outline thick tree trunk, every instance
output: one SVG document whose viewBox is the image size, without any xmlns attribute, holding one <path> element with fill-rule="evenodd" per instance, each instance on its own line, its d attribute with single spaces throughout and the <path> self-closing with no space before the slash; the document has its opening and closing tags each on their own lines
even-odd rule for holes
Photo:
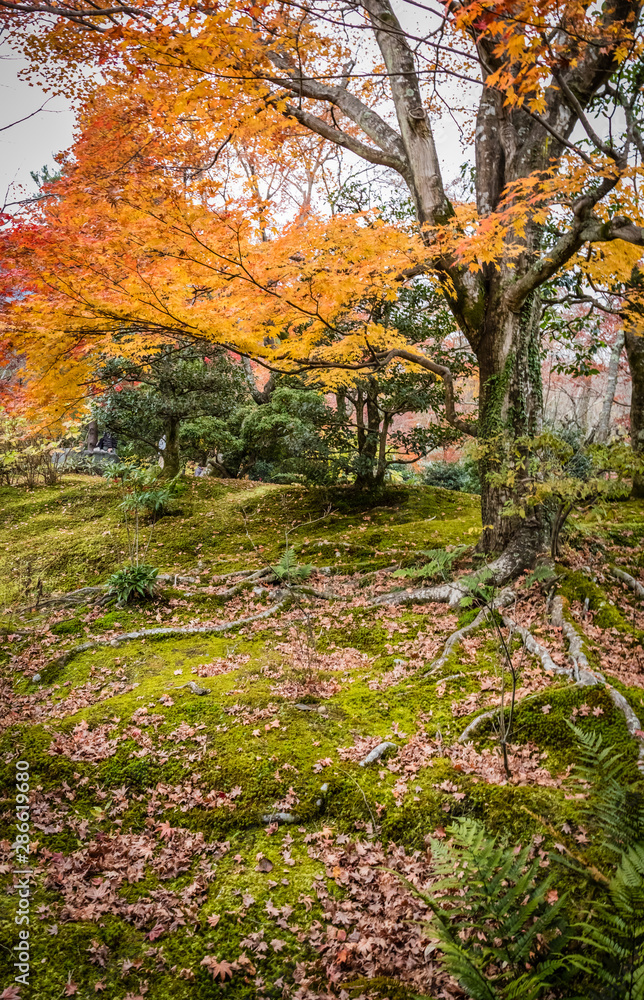
<svg viewBox="0 0 644 1000">
<path fill-rule="evenodd" d="M 166 446 L 163 455 L 164 460 L 163 475 L 168 478 L 172 478 L 178 474 L 180 470 L 179 440 L 179 421 L 175 418 L 169 418 L 167 425 L 166 436 Z"/>
<path fill-rule="evenodd" d="M 625 326 L 625 346 L 632 379 L 632 392 L 630 416 L 630 427 L 632 448 L 635 455 L 644 461 L 644 332 L 641 327 L 639 331 L 633 321 Z M 632 493 L 634 497 L 644 498 L 644 474 L 640 474 L 634 476 Z"/>
<path fill-rule="evenodd" d="M 500 471 L 505 460 L 514 465 L 524 449 L 518 439 L 538 435 L 542 427 L 542 396 L 540 342 L 540 299 L 535 295 L 528 300 L 519 313 L 491 309 L 486 319 L 486 327 L 477 350 L 480 380 L 478 438 L 483 453 L 480 460 L 480 475 L 482 487 L 481 505 L 483 532 L 479 546 L 484 552 L 498 552 L 504 550 L 519 529 L 531 525 L 537 534 L 541 530 L 538 512 L 528 511 L 527 521 L 516 511 L 508 517 L 507 506 L 520 507 L 522 503 L 521 489 L 517 484 L 493 485 L 489 477 Z"/>
<path fill-rule="evenodd" d="M 98 425 L 96 420 L 91 420 L 89 423 L 87 437 L 87 450 L 92 451 L 96 448 L 98 440 Z"/>
<path fill-rule="evenodd" d="M 595 435 L 595 440 L 600 443 L 608 442 L 610 435 L 610 420 L 619 373 L 619 365 L 622 351 L 624 347 L 624 331 L 619 331 L 612 349 L 609 362 L 607 382 L 602 410 Z"/>
<path fill-rule="evenodd" d="M 377 404 L 377 387 L 369 383 L 365 397 L 362 390 L 358 388 L 356 412 L 358 458 L 356 478 L 356 485 L 359 489 L 372 488 L 377 485 L 377 474 L 374 476 L 378 452 L 380 421 L 380 414 Z M 367 422 L 365 426 L 364 419 L 364 413 L 366 403 Z"/>
</svg>

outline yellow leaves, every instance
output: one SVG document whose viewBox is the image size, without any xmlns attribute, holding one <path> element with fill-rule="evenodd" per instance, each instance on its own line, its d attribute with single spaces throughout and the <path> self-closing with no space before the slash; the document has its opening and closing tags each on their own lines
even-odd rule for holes
<svg viewBox="0 0 644 1000">
<path fill-rule="evenodd" d="M 94 188 L 90 200 L 69 186 L 67 196 L 39 208 L 42 226 L 16 233 L 15 250 L 33 293 L 12 305 L 10 319 L 15 347 L 27 356 L 33 390 L 43 405 L 65 405 L 83 396 L 82 385 L 87 379 L 96 350 L 133 356 L 185 333 L 287 366 L 306 361 L 323 362 L 337 358 L 354 365 L 370 351 L 405 345 L 404 339 L 373 321 L 370 311 L 375 301 L 394 299 L 404 270 L 417 263 L 424 250 L 421 241 L 386 225 L 371 213 L 325 219 L 310 216 L 285 227 L 267 243 L 260 239 L 252 205 L 239 201 L 218 212 L 170 189 L 165 192 L 154 183 L 148 188 L 145 178 L 131 189 L 122 188 L 120 199 L 100 201 L 100 188 Z M 330 384 L 349 384 L 352 375 L 330 375 Z M 97 243 L 93 225 L 100 218 L 100 239 Z M 59 395 L 48 392 L 55 383 L 62 387 Z M 136 336 L 122 337 L 126 328 L 134 328 Z"/>
</svg>

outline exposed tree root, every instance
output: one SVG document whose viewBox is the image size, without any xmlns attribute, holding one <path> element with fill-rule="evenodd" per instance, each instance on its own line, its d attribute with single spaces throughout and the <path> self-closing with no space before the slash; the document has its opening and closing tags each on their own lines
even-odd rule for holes
<svg viewBox="0 0 644 1000">
<path fill-rule="evenodd" d="M 241 593 L 247 588 L 248 584 L 264 579 L 270 578 L 272 580 L 278 579 L 270 568 L 266 568 L 245 576 L 245 577 L 233 586 L 224 591 L 217 594 L 217 598 L 229 600 Z M 203 592 L 210 588 L 199 588 L 199 592 Z"/>
<path fill-rule="evenodd" d="M 486 566 L 485 585 L 500 588 L 511 582 L 527 569 L 533 568 L 541 550 L 540 535 L 535 525 L 527 523 L 516 532 L 506 549 L 494 560 Z M 385 604 L 394 605 L 409 603 L 446 603 L 451 607 L 456 606 L 471 590 L 472 586 L 480 582 L 480 574 L 472 573 L 453 581 L 432 587 L 400 591 L 381 595 L 375 599 L 373 603 L 379 605 Z"/>
<path fill-rule="evenodd" d="M 390 749 L 398 749 L 397 745 L 389 741 L 383 741 L 369 752 L 359 763 L 359 767 L 364 767 L 369 765 L 379 759 Z"/>
<path fill-rule="evenodd" d="M 550 616 L 552 624 L 561 629 L 568 644 L 568 655 L 572 663 L 572 673 L 577 682 L 591 686 L 596 683 L 595 674 L 591 671 L 588 660 L 583 650 L 582 639 L 572 625 L 565 618 L 563 612 L 563 598 L 558 594 L 552 601 Z"/>
<path fill-rule="evenodd" d="M 211 578 L 211 583 L 213 586 L 220 585 L 233 578 L 246 578 L 254 576 L 257 573 L 262 573 L 266 570 L 240 570 L 234 571 L 222 575 L 218 575 Z"/>
<path fill-rule="evenodd" d="M 455 645 L 461 641 L 463 637 L 477 628 L 486 620 L 490 610 L 486 607 L 481 610 L 477 616 L 472 622 L 453 633 L 448 639 L 440 656 L 431 664 L 429 669 L 423 675 L 424 678 L 432 676 L 439 672 L 443 667 L 448 657 Z M 493 608 L 499 608 L 511 603 L 515 598 L 514 592 L 508 589 L 502 592 L 492 603 Z"/>
<path fill-rule="evenodd" d="M 275 613 L 284 605 L 287 594 L 280 590 L 278 602 L 260 613 L 236 620 L 215 625 L 176 627 L 162 627 L 133 631 L 108 639 L 99 639 L 74 647 L 52 660 L 48 665 L 65 665 L 75 656 L 90 649 L 102 646 L 110 646 L 114 647 L 126 642 L 149 638 L 203 634 L 214 634 L 224 632 L 248 623 L 269 617 Z"/>
<path fill-rule="evenodd" d="M 547 648 L 537 641 L 529 631 L 515 622 L 507 616 L 503 615 L 502 618 L 503 624 L 513 632 L 520 636 L 524 645 L 528 652 L 539 659 L 543 667 L 548 673 L 571 676 L 571 672 L 568 668 L 560 666 L 554 662 Z"/>
<path fill-rule="evenodd" d="M 599 684 L 603 685 L 616 708 L 624 715 L 627 728 L 630 734 L 639 743 L 638 766 L 640 770 L 644 770 L 644 740 L 641 735 L 642 730 L 640 721 L 623 695 L 607 682 L 605 677 L 600 671 L 591 669 L 589 662 L 583 650 L 582 639 L 572 624 L 565 619 L 563 613 L 563 599 L 558 596 L 552 601 L 551 620 L 557 627 L 561 627 L 568 644 L 568 655 L 572 663 L 571 674 L 580 686 L 594 686 Z"/>
<path fill-rule="evenodd" d="M 475 717 L 466 727 L 458 738 L 457 743 L 465 743 L 476 732 L 483 722 L 489 719 L 499 716 L 500 706 L 494 708 L 486 711 Z M 540 691 L 527 695 L 520 699 L 516 699 L 515 706 L 524 703 L 541 695 L 544 691 Z M 510 705 L 506 705 L 503 710 L 506 714 L 510 712 Z"/>
<path fill-rule="evenodd" d="M 496 708 L 484 712 L 474 718 L 466 727 L 459 737 L 457 742 L 464 743 L 472 737 L 472 736 L 485 721 L 498 715 L 500 709 Z"/>
<path fill-rule="evenodd" d="M 502 615 L 504 625 L 520 636 L 526 649 L 540 660 L 546 672 L 566 676 L 575 681 L 578 686 L 588 686 L 603 685 L 616 708 L 623 714 L 629 733 L 639 744 L 638 767 L 644 771 L 644 741 L 641 735 L 642 730 L 639 719 L 623 695 L 608 683 L 602 673 L 591 669 L 583 648 L 582 639 L 572 624 L 564 619 L 562 598 L 558 595 L 553 600 L 551 610 L 551 620 L 556 627 L 560 627 L 568 644 L 568 654 L 572 667 L 562 667 L 554 662 L 548 650 L 534 638 L 528 630 L 519 625 L 506 615 Z M 466 742 L 486 720 L 498 715 L 500 707 L 482 713 L 469 723 L 458 739 L 459 744 Z M 539 692 L 520 700 L 523 702 L 542 693 Z"/>
<path fill-rule="evenodd" d="M 34 608 L 38 611 L 55 606 L 78 606 L 86 603 L 94 597 L 100 603 L 106 603 L 113 598 L 106 591 L 106 585 L 98 585 L 85 587 L 79 589 L 65 594 L 55 595 L 50 596 L 37 602 L 33 602 L 24 608 L 17 609 L 20 611 L 30 610 Z"/>
<path fill-rule="evenodd" d="M 637 580 L 625 571 L 614 566 L 610 566 L 610 570 L 614 576 L 624 583 L 639 597 L 644 599 L 644 586 Z"/>
</svg>

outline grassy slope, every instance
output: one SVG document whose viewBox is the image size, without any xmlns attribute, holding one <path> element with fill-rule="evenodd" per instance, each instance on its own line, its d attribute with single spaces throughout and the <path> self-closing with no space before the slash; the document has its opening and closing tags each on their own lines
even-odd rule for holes
<svg viewBox="0 0 644 1000">
<path fill-rule="evenodd" d="M 179 501 L 177 514 L 159 521 L 150 544 L 150 559 L 164 571 L 177 572 L 194 567 L 200 559 L 205 571 L 221 572 L 257 565 L 256 546 L 263 559 L 276 560 L 284 549 L 284 531 L 300 525 L 290 539 L 296 551 L 315 565 L 332 565 L 339 569 L 374 568 L 414 550 L 472 541 L 481 529 L 477 498 L 445 490 L 414 487 L 391 489 L 377 500 L 356 497 L 344 488 L 308 491 L 303 488 L 241 482 L 225 483 L 201 478 L 190 483 Z M 100 581 L 120 565 L 126 547 L 119 509 L 120 489 L 94 477 L 66 477 L 61 486 L 26 492 L 7 487 L 0 488 L 0 515 L 4 526 L 0 539 L 0 573 L 8 590 L 4 600 L 11 599 L 28 578 L 42 577 L 47 589 L 66 590 Z M 330 508 L 331 514 L 309 527 L 305 521 L 318 519 Z"/>
<path fill-rule="evenodd" d="M 461 772 L 441 753 L 413 771 L 407 794 L 396 794 L 401 773 L 381 766 L 362 770 L 336 753 L 359 736 L 389 738 L 402 748 L 418 731 L 451 742 L 472 716 L 454 714 L 453 707 L 480 689 L 481 675 L 494 669 L 499 656 L 487 630 L 467 655 L 455 650 L 445 672 L 465 674 L 440 688 L 413 669 L 390 682 L 395 660 L 418 654 L 423 633 L 441 643 L 458 623 L 444 608 L 402 609 L 383 616 L 359 603 L 317 604 L 221 637 L 179 637 L 90 650 L 61 667 L 44 667 L 54 653 L 89 636 L 167 621 L 215 620 L 238 612 L 208 594 L 169 606 L 183 596 L 169 589 L 152 609 L 58 612 L 50 617 L 10 614 L 8 624 L 40 628 L 39 637 L 5 647 L 5 656 L 32 647 L 9 677 L 16 712 L 41 702 L 49 718 L 9 725 L 0 743 L 3 788 L 10 804 L 15 751 L 31 762 L 33 786 L 40 785 L 57 817 L 37 833 L 40 851 L 78 855 L 99 835 L 153 835 L 161 851 L 165 824 L 231 844 L 216 866 L 193 923 L 162 935 L 153 947 L 163 949 L 164 961 L 150 953 L 152 925 L 108 914 L 96 920 L 72 919 L 61 910 L 60 885 L 41 881 L 31 905 L 50 907 L 32 928 L 33 977 L 42 1000 L 61 996 L 69 977 L 88 998 L 100 982 L 111 999 L 135 996 L 146 981 L 147 999 L 220 997 L 222 988 L 200 963 L 207 954 L 234 961 L 249 933 L 276 934 L 266 903 L 295 906 L 299 932 L 280 931 L 286 946 L 252 958 L 266 986 L 242 969 L 224 989 L 227 997 L 281 996 L 269 983 L 315 955 L 306 930 L 324 917 L 313 887 L 326 867 L 308 853 L 306 837 L 325 828 L 351 836 L 377 817 L 380 839 L 422 850 L 425 836 L 454 815 L 474 815 L 518 838 L 539 827 L 524 811 L 547 814 L 555 827 L 574 820 L 576 807 L 558 786 L 489 784 Z M 376 501 L 346 492 L 196 480 L 180 500 L 181 513 L 160 521 L 150 550 L 161 570 L 178 572 L 200 566 L 203 583 L 212 574 L 278 560 L 287 530 L 301 561 L 362 574 L 396 562 L 409 566 L 417 550 L 474 541 L 480 526 L 477 498 L 429 488 L 391 489 Z M 24 601 L 24 589 L 40 576 L 47 590 L 65 590 L 102 580 L 119 564 L 122 539 L 115 491 L 100 480 L 75 476 L 54 489 L 1 490 L 4 603 Z M 519 709 L 517 743 L 536 743 L 554 774 L 574 760 L 573 741 L 564 723 L 574 707 L 589 706 L 585 726 L 601 724 L 605 737 L 633 760 L 636 751 L 605 692 L 558 684 Z M 621 564 L 637 566 L 637 543 L 644 533 L 641 504 L 615 504 L 599 527 L 586 522 L 576 526 L 579 543 L 602 554 L 607 544 L 621 545 Z M 83 721 L 93 730 L 109 724 L 117 752 L 96 764 L 46 752 L 55 733 L 69 734 Z M 571 602 L 587 596 L 613 629 L 636 642 L 632 615 L 616 610 L 609 592 L 576 572 L 563 581 Z M 164 888 L 180 896 L 199 870 L 202 850 L 196 847 L 187 872 L 163 879 L 148 865 L 142 878 L 119 882 L 119 898 L 137 902 Z M 325 701 L 327 717 L 295 708 L 296 698 L 270 690 L 279 671 L 282 682 L 336 682 L 339 689 Z M 229 662 L 227 673 L 198 679 L 211 693 L 203 698 L 177 688 L 198 666 L 216 659 Z M 298 824 L 271 834 L 262 818 L 287 796 L 292 787 Z M 190 784 L 204 791 L 238 792 L 219 809 L 190 803 Z M 287 649 L 313 648 L 332 658 L 312 671 L 301 660 L 289 666 Z M 100 677 L 131 688 L 100 700 L 88 687 Z M 6 938 L 13 938 L 14 896 L 7 895 L 0 907 Z M 93 940 L 110 948 L 105 967 L 88 961 Z M 346 648 L 368 654 L 366 661 L 337 669 Z M 637 709 L 643 691 L 637 683 L 620 686 Z M 236 603 L 240 612 L 270 598 L 245 594 Z M 601 639 L 593 632 L 588 651 L 604 666 Z M 202 727 L 179 742 L 168 738 L 183 724 Z M 153 740 L 155 751 L 140 755 L 139 731 Z M 258 853 L 272 860 L 272 873 L 256 871 Z M 157 717 L 151 728 L 140 723 L 142 706 Z M 329 879 L 332 893 L 342 896 L 342 879 Z M 442 787 L 446 781 L 459 788 L 458 800 Z M 491 748 L 490 733 L 483 731 L 478 746 Z M 292 837 L 290 861 L 284 854 L 285 836 Z M 29 680 L 36 667 L 44 678 L 39 685 Z M 94 880 L 110 880 L 97 865 Z M 206 735 L 205 752 L 192 736 Z M 206 918 L 216 912 L 221 918 L 213 927 Z M 8 963 L 0 984 L 11 981 Z M 298 900 L 311 895 L 311 910 Z M 126 964 L 141 960 L 140 973 Z M 11 838 L 10 812 L 4 836 Z"/>
</svg>

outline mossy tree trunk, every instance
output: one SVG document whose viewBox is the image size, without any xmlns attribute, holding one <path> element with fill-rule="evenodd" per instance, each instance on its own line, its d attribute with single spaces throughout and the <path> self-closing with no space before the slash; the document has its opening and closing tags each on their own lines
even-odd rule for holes
<svg viewBox="0 0 644 1000">
<path fill-rule="evenodd" d="M 509 479 L 505 485 L 494 485 L 488 480 L 507 457 L 510 469 L 516 460 L 520 461 L 522 452 L 521 437 L 534 437 L 541 431 L 543 415 L 540 346 L 540 302 L 538 294 L 533 294 L 518 313 L 503 309 L 490 310 L 477 349 L 479 368 L 479 406 L 478 439 L 481 450 L 480 477 L 482 486 L 481 507 L 483 530 L 480 546 L 486 552 L 502 551 L 520 526 L 525 526 L 526 520 L 517 513 L 507 516 L 507 506 L 522 507 L 520 477 Z M 540 532 L 538 517 L 528 517 L 527 523 Z"/>
<path fill-rule="evenodd" d="M 180 472 L 179 436 L 180 422 L 178 418 L 171 416 L 168 420 L 166 430 L 166 445 L 163 455 L 164 460 L 163 475 L 168 478 L 174 478 Z"/>
<path fill-rule="evenodd" d="M 644 323 L 637 323 L 631 320 L 625 327 L 625 346 L 632 379 L 632 392 L 630 414 L 630 427 L 632 447 L 635 456 L 644 461 Z M 644 498 L 644 474 L 635 474 L 633 481 L 633 497 Z"/>
</svg>

